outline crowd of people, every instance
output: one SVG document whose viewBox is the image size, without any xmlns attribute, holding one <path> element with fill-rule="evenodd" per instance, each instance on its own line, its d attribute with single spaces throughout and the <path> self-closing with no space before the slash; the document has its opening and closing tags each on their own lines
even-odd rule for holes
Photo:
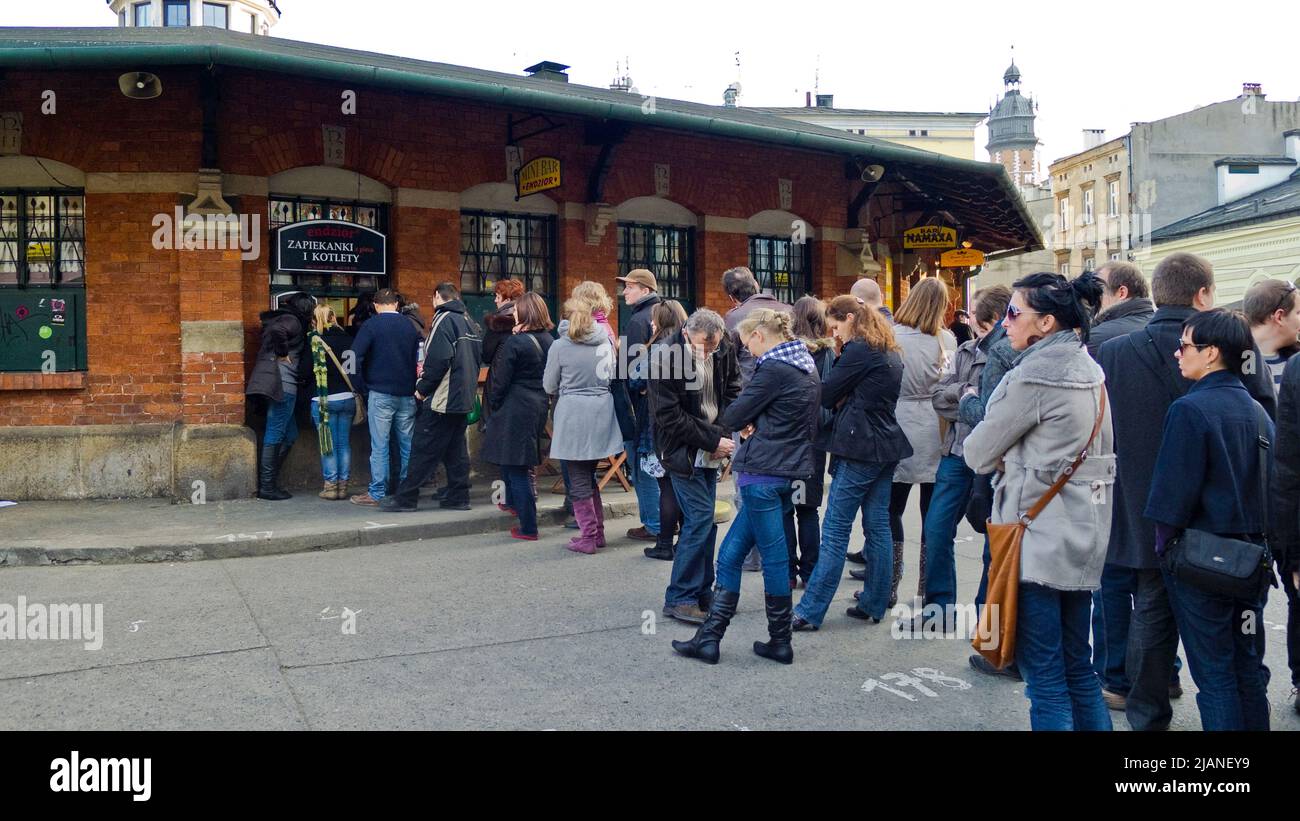
<svg viewBox="0 0 1300 821">
<path fill-rule="evenodd" d="M 922 522 L 915 601 L 895 623 L 902 629 L 959 638 L 955 539 L 962 518 L 986 538 L 975 608 L 989 599 L 990 528 L 1020 526 L 1013 661 L 998 664 L 975 652 L 970 665 L 981 673 L 1024 680 L 1033 729 L 1110 730 L 1114 710 L 1140 731 L 1167 728 L 1186 661 L 1204 729 L 1268 729 L 1269 715 L 1262 608 L 1279 583 L 1288 602 L 1287 653 L 1293 686 L 1300 686 L 1300 330 L 1300 297 L 1294 283 L 1264 279 L 1248 289 L 1240 311 L 1216 308 L 1214 273 L 1207 260 L 1182 252 L 1161 260 L 1149 279 L 1130 262 L 1112 261 L 1075 279 L 1044 272 L 976 292 L 965 310 L 955 310 L 947 285 L 933 277 L 915 283 L 893 316 L 871 278 L 826 301 L 808 295 L 789 306 L 763 292 L 747 267 L 721 275 L 731 308 L 725 315 L 661 298 L 654 273 L 640 268 L 618 278 L 627 310 L 620 337 L 608 321 L 615 304 L 602 284 L 585 280 L 571 291 L 555 326 L 543 298 L 510 279 L 496 283 L 496 307 L 479 329 L 450 282 L 437 286 L 430 328 L 392 290 L 381 290 L 345 331 L 331 310 L 298 293 L 265 315 L 261 349 L 247 388 L 268 404 L 257 495 L 268 500 L 288 498 L 277 478 L 295 434 L 296 397 L 309 397 L 320 444 L 323 496 L 395 512 L 416 510 L 419 489 L 443 465 L 448 484 L 437 492 L 442 508 L 469 508 L 468 425 L 483 420 L 481 460 L 498 467 L 516 540 L 538 539 L 536 476 L 549 432 L 549 457 L 561 465 L 574 552 L 593 555 L 608 544 L 597 464 L 623 453 L 641 521 L 626 536 L 648 542 L 646 557 L 672 562 L 662 612 L 697 629 L 673 650 L 714 665 L 738 603 L 743 570 L 762 570 L 769 640 L 753 642 L 755 654 L 787 665 L 794 661 L 792 635 L 822 628 L 845 571 L 862 582 L 844 624 L 879 625 L 897 604 L 905 557 L 904 514 L 916 485 Z M 365 493 L 348 496 L 348 431 L 365 416 L 371 436 L 371 482 Z M 716 517 L 718 479 L 728 466 L 735 481 L 735 517 L 718 548 Z M 849 550 L 859 512 L 864 535 L 861 551 Z M 394 438 L 400 467 L 390 476 Z M 479 400 L 479 367 L 488 375 Z"/>
</svg>

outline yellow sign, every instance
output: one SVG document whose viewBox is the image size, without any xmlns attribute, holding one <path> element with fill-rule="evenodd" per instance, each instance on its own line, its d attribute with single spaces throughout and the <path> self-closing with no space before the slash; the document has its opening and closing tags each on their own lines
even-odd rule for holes
<svg viewBox="0 0 1300 821">
<path fill-rule="evenodd" d="M 922 226 L 905 231 L 903 235 L 905 249 L 934 249 L 955 248 L 957 244 L 957 232 L 953 228 L 938 226 Z"/>
<path fill-rule="evenodd" d="M 28 243 L 27 252 L 27 261 L 48 263 L 53 261 L 53 242 L 37 242 L 33 241 Z"/>
<path fill-rule="evenodd" d="M 539 157 L 529 162 L 520 168 L 516 175 L 517 189 L 517 197 L 520 198 L 543 191 L 561 187 L 561 162 L 555 157 Z"/>
<path fill-rule="evenodd" d="M 940 266 L 944 268 L 953 268 L 982 266 L 985 262 L 985 254 L 979 250 L 967 248 L 962 248 L 944 252 L 940 259 Z"/>
</svg>

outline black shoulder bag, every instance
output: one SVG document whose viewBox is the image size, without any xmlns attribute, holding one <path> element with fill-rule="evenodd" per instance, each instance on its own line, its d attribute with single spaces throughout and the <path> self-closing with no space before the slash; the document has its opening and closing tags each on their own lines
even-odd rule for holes
<svg viewBox="0 0 1300 821">
<path fill-rule="evenodd" d="M 1194 529 L 1187 529 L 1167 547 L 1164 556 L 1165 567 L 1177 581 L 1209 594 L 1256 602 L 1261 601 L 1268 586 L 1277 586 L 1271 569 L 1272 559 L 1268 546 Z M 1271 443 L 1268 437 L 1264 410 L 1258 409 L 1258 443 L 1260 458 L 1260 499 L 1267 500 L 1267 481 Z"/>
</svg>

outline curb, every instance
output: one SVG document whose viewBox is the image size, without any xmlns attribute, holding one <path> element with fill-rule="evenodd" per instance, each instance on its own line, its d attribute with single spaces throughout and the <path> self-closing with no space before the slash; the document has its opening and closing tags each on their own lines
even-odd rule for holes
<svg viewBox="0 0 1300 821">
<path fill-rule="evenodd" d="M 268 538 L 244 541 L 195 541 L 172 544 L 161 543 L 128 547 L 79 548 L 20 547 L 0 549 L 0 568 L 165 563 L 282 555 L 415 541 L 442 539 L 469 535 L 508 532 L 517 520 L 512 516 L 498 515 L 494 509 L 491 515 L 431 523 L 399 524 L 319 532 L 277 533 Z M 608 518 L 620 518 L 637 513 L 636 499 L 629 499 L 604 504 Z M 562 525 L 566 517 L 562 509 L 538 510 L 538 525 Z"/>
</svg>

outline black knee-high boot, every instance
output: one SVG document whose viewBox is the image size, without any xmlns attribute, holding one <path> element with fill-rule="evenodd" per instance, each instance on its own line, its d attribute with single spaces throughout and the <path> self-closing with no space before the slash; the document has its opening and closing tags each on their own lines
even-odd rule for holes
<svg viewBox="0 0 1300 821">
<path fill-rule="evenodd" d="M 292 495 L 277 487 L 279 468 L 281 461 L 280 451 L 284 448 L 281 443 L 268 445 L 264 443 L 259 463 L 258 486 L 258 498 L 265 500 L 277 501 L 290 499 Z"/>
<path fill-rule="evenodd" d="M 707 617 L 697 630 L 696 635 L 689 641 L 672 641 L 673 649 L 684 656 L 699 659 L 709 664 L 717 664 L 719 657 L 719 643 L 736 611 L 739 599 L 739 593 L 715 587 L 713 598 Z"/>
<path fill-rule="evenodd" d="M 791 641 L 792 631 L 792 595 L 776 596 L 766 595 L 765 604 L 770 640 L 766 642 L 754 641 L 753 650 L 758 655 L 785 664 L 791 664 L 793 660 L 793 653 Z"/>
</svg>

